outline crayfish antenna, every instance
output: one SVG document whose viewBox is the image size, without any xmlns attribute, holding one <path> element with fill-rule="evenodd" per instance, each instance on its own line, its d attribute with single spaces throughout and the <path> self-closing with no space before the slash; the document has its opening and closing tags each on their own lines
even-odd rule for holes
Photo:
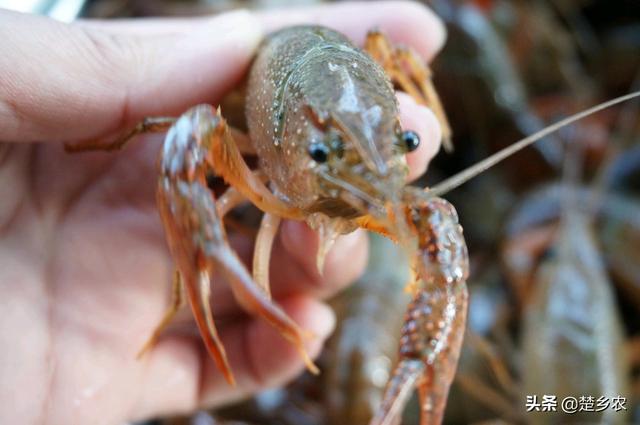
<svg viewBox="0 0 640 425">
<path fill-rule="evenodd" d="M 400 361 L 396 367 L 386 387 L 383 398 L 382 405 L 369 425 L 391 425 L 396 423 L 404 408 L 412 394 L 418 380 L 423 373 L 425 368 L 424 364 L 421 360 L 411 359 L 406 359 Z"/>
<path fill-rule="evenodd" d="M 501 150 L 487 158 L 434 186 L 428 190 L 428 196 L 433 197 L 440 196 L 461 185 L 472 178 L 510 156 L 528 146 L 550 134 L 570 124 L 602 110 L 634 98 L 640 96 L 640 90 L 600 104 L 566 118 L 539 131 Z"/>
</svg>

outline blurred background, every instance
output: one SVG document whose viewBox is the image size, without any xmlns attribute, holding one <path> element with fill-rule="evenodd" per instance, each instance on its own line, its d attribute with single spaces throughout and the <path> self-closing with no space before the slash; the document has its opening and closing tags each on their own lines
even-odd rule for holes
<svg viewBox="0 0 640 425">
<path fill-rule="evenodd" d="M 638 103 L 630 102 L 589 117 L 505 161 L 445 196 L 456 206 L 465 231 L 471 259 L 469 323 L 457 376 L 451 391 L 445 424 L 533 423 L 640 423 L 640 131 Z M 418 185 L 429 186 L 557 120 L 602 101 L 640 88 L 640 2 L 636 0 L 425 0 L 447 23 L 449 38 L 433 66 L 435 81 L 453 127 L 454 154 L 440 153 Z M 407 296 L 403 290 L 408 278 L 406 266 L 393 243 L 372 236 L 372 254 L 367 272 L 355 285 L 331 301 L 340 318 L 338 328 L 318 361 L 323 373 L 317 377 L 305 374 L 285 388 L 273 389 L 237 405 L 180 418 L 159 418 L 144 425 L 233 424 L 289 425 L 366 424 L 377 406 L 393 363 Z M 101 18 L 211 14 L 238 8 L 271 8 L 315 4 L 321 1 L 253 0 L 65 0 L 0 0 L 0 6 L 50 15 L 67 22 L 78 16 Z M 559 403 L 566 396 L 626 397 L 625 410 L 563 414 L 558 412 L 526 412 L 526 396 L 556 395 Z M 418 424 L 418 405 L 408 405 L 402 424 Z M 253 226 L 251 210 L 236 217 Z"/>
</svg>

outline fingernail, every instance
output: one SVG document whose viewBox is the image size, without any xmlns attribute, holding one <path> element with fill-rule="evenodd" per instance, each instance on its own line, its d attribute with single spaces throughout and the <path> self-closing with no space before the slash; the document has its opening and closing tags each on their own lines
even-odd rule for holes
<svg viewBox="0 0 640 425">
<path fill-rule="evenodd" d="M 315 310 L 313 313 L 313 320 L 310 320 L 307 326 L 307 330 L 311 331 L 318 339 L 325 339 L 332 333 L 335 328 L 336 322 L 336 317 L 334 311 L 325 303 L 318 302 L 315 306 Z"/>
</svg>

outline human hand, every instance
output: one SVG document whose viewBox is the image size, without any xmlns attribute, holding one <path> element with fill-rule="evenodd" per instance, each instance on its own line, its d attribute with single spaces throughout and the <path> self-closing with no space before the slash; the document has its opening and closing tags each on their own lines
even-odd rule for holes
<svg viewBox="0 0 640 425">
<path fill-rule="evenodd" d="M 208 18 L 96 22 L 86 21 L 65 25 L 45 18 L 0 11 L 0 174 L 0 423 L 49 424 L 119 423 L 123 421 L 180 412 L 221 404 L 288 381 L 302 370 L 302 362 L 294 348 L 263 321 L 240 315 L 225 282 L 213 278 L 211 304 L 239 386 L 230 388 L 205 351 L 202 342 L 192 334 L 168 333 L 149 354 L 137 362 L 134 356 L 165 311 L 173 268 L 155 203 L 156 160 L 162 137 L 145 135 L 118 153 L 65 154 L 60 143 L 109 137 L 130 128 L 144 116 L 178 115 L 197 103 L 217 103 L 227 91 L 240 81 L 263 34 L 285 25 L 306 22 L 334 27 L 361 45 L 367 30 L 378 26 L 395 41 L 413 46 L 425 59 L 430 59 L 444 42 L 443 25 L 427 9 L 413 3 L 344 4 L 274 12 L 236 12 Z M 360 231 L 339 239 L 327 258 L 322 276 L 315 269 L 316 236 L 302 223 L 285 222 L 273 250 L 271 282 L 275 299 L 294 320 L 319 336 L 306 347 L 315 356 L 334 325 L 333 312 L 321 301 L 355 279 L 366 264 L 366 239 Z M 422 173 L 439 147 L 439 128 L 432 113 L 401 95 L 402 124 L 421 133 L 421 148 L 409 155 L 412 178 Z M 244 259 L 250 258 L 252 241 L 231 233 L 230 241 Z M 187 314 L 182 321 L 191 325 Z"/>
</svg>

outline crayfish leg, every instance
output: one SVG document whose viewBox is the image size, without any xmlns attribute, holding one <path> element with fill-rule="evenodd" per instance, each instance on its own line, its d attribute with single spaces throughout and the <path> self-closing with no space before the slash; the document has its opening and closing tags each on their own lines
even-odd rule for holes
<svg viewBox="0 0 640 425">
<path fill-rule="evenodd" d="M 363 49 L 384 69 L 392 82 L 409 95 L 419 104 L 429 107 L 436 116 L 441 127 L 443 144 L 446 151 L 450 152 L 454 149 L 451 140 L 451 129 L 443 107 L 432 81 L 431 70 L 419 56 L 416 52 L 406 47 L 398 47 L 393 45 L 384 34 L 379 31 L 370 31 L 367 35 Z"/>
<path fill-rule="evenodd" d="M 147 117 L 137 124 L 132 130 L 118 138 L 110 142 L 106 142 L 99 140 L 90 140 L 74 144 L 65 144 L 65 152 L 72 153 L 100 150 L 107 151 L 114 151 L 120 149 L 135 136 L 145 133 L 167 131 L 175 122 L 177 118 L 169 117 Z"/>
<path fill-rule="evenodd" d="M 180 273 L 176 270 L 174 274 L 171 295 L 171 303 L 164 314 L 164 316 L 154 330 L 152 334 L 144 344 L 138 353 L 137 358 L 139 359 L 146 354 L 149 350 L 155 346 L 161 334 L 166 328 L 179 310 L 185 305 L 184 290 L 184 284 Z"/>
<path fill-rule="evenodd" d="M 225 217 L 227 213 L 239 205 L 247 199 L 238 191 L 232 187 L 228 187 L 225 191 L 217 200 L 216 205 L 217 205 L 218 213 L 221 217 Z"/>
<path fill-rule="evenodd" d="M 281 221 L 280 217 L 267 213 L 265 213 L 261 221 L 260 228 L 256 237 L 253 260 L 253 277 L 255 281 L 270 299 L 271 297 L 269 275 L 269 267 L 273 242 Z"/>
<path fill-rule="evenodd" d="M 366 215 L 359 217 L 354 220 L 358 227 L 376 233 L 393 241 L 397 242 L 396 238 L 388 229 L 386 224 L 376 219 L 370 215 Z"/>
</svg>

